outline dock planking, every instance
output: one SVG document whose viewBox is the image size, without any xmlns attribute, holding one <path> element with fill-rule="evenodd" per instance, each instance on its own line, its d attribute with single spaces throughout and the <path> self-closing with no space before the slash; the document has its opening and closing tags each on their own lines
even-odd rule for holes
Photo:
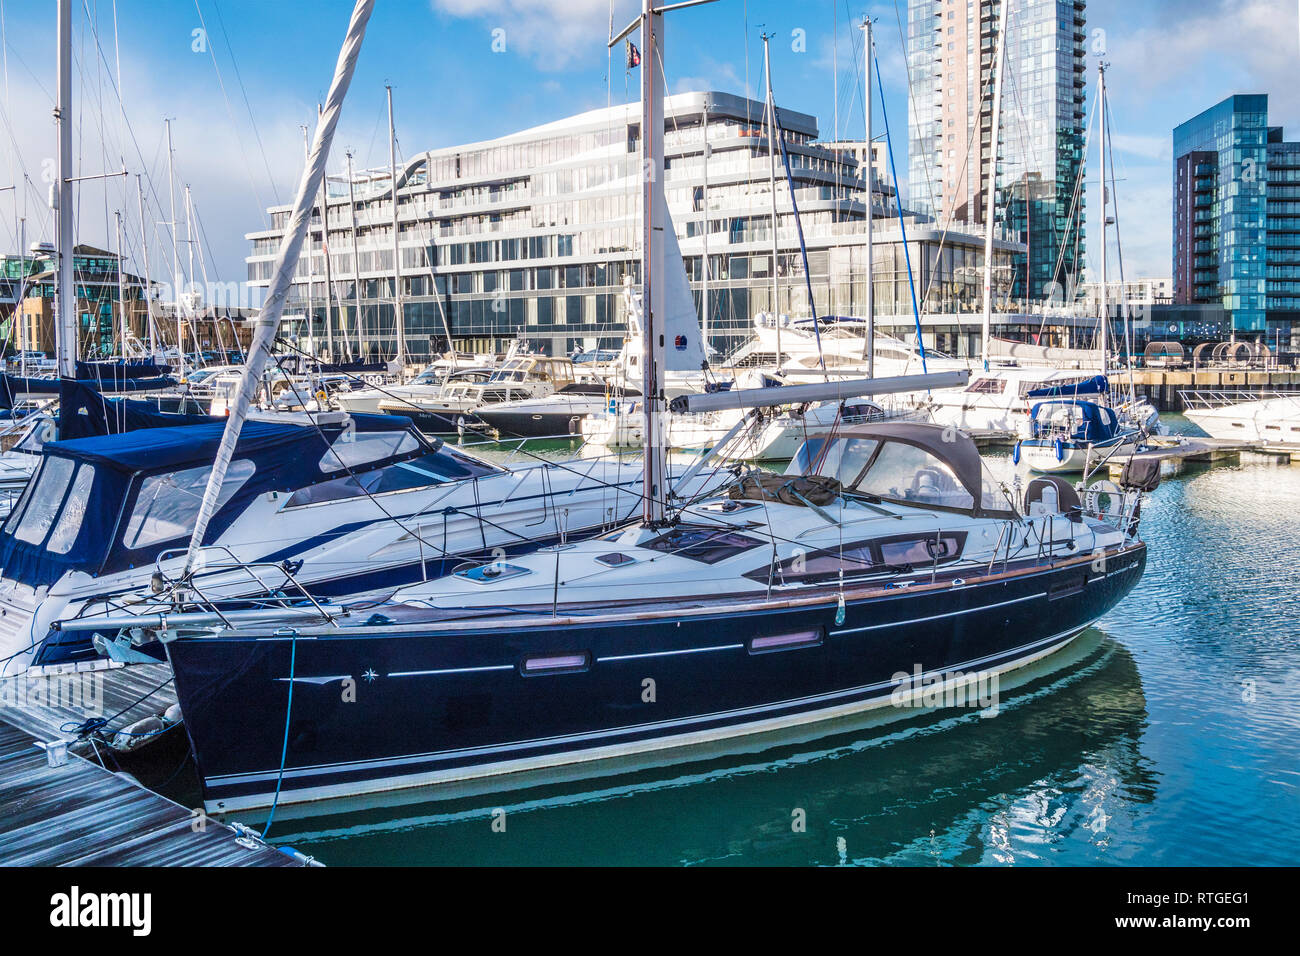
<svg viewBox="0 0 1300 956">
<path fill-rule="evenodd" d="M 43 741 L 75 738 L 76 734 L 68 730 L 95 716 L 108 718 L 108 732 L 122 729 L 143 718 L 161 714 L 177 701 L 169 663 L 154 664 L 135 664 L 77 671 L 53 669 L 0 679 L 0 718 Z"/>
<path fill-rule="evenodd" d="M 1155 460 L 1161 463 L 1164 474 L 1178 473 L 1184 463 L 1213 463 L 1223 461 L 1237 462 L 1243 452 L 1256 452 L 1267 453 L 1260 444 L 1245 441 L 1199 437 L 1185 437 L 1177 439 L 1153 439 L 1152 446 L 1129 455 L 1113 455 L 1105 460 L 1111 479 L 1119 479 L 1124 466 L 1131 460 Z M 1170 465 L 1170 469 L 1164 469 L 1166 464 Z"/>
<path fill-rule="evenodd" d="M 23 730 L 0 720 L 0 866 L 301 866 L 303 862 L 256 840 L 247 845 L 237 842 L 238 832 L 209 818 L 198 829 L 192 811 L 77 755 L 69 753 L 63 765 L 54 767 L 34 737 Z"/>
</svg>

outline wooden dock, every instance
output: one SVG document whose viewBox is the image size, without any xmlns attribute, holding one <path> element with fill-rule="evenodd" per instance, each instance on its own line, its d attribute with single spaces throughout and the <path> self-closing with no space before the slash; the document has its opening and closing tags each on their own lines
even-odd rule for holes
<svg viewBox="0 0 1300 956">
<path fill-rule="evenodd" d="M 177 701 L 169 664 L 148 664 L 115 665 L 91 670 L 45 669 L 40 673 L 0 679 L 0 718 L 43 741 L 65 738 L 75 745 L 76 733 L 70 729 L 96 714 L 109 719 L 109 730 L 120 730 L 141 719 L 163 713 Z"/>
<path fill-rule="evenodd" d="M 192 811 L 142 787 L 125 775 L 112 773 L 76 754 L 50 755 L 30 734 L 0 721 L 0 866 L 300 866 L 308 863 L 210 819 L 200 819 Z"/>
<path fill-rule="evenodd" d="M 1149 440 L 1149 447 L 1129 455 L 1114 455 L 1105 461 L 1111 480 L 1117 480 L 1126 464 L 1133 460 L 1155 460 L 1160 462 L 1162 475 L 1167 476 L 1177 474 L 1189 463 L 1239 462 L 1242 452 L 1262 454 L 1291 460 L 1291 453 L 1285 450 L 1271 449 L 1258 443 L 1203 437 L 1162 437 Z"/>
<path fill-rule="evenodd" d="M 0 866 L 99 865 L 300 866 L 313 862 L 265 844 L 252 832 L 217 822 L 143 787 L 130 776 L 105 769 L 89 737 L 77 733 L 87 720 L 107 719 L 102 729 L 109 735 L 140 720 L 162 714 L 177 701 L 169 665 L 161 663 L 51 672 L 0 679 Z"/>
</svg>

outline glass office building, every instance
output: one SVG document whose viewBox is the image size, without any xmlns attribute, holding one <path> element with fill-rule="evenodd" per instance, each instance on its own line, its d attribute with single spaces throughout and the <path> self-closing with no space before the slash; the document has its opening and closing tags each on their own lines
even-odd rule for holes
<svg viewBox="0 0 1300 956">
<path fill-rule="evenodd" d="M 1084 152 L 1086 3 L 1082 0 L 1015 0 L 1009 10 L 996 181 L 995 220 L 1026 247 L 1026 255 L 1017 261 L 1013 297 L 1033 303 L 1047 297 L 1069 298 L 1079 277 L 1084 255 L 1084 194 L 1080 176 Z M 977 227 L 985 222 L 988 186 L 994 155 L 992 139 L 992 96 L 1000 3 L 987 0 L 908 0 L 907 45 L 912 108 L 909 113 L 909 206 L 942 222 Z"/>
<path fill-rule="evenodd" d="M 399 271 L 407 349 L 416 358 L 446 349 L 447 329 L 458 349 L 499 352 L 520 335 L 551 354 L 619 345 L 624 331 L 622 289 L 625 276 L 639 282 L 640 108 L 637 103 L 597 110 L 489 141 L 422 152 L 398 168 L 399 270 L 393 268 L 393 185 L 387 168 L 328 178 L 326 234 L 318 207 L 285 311 L 295 315 L 287 331 L 309 341 L 315 352 L 391 356 L 395 351 L 394 271 Z M 776 291 L 774 296 L 769 156 L 761 103 L 715 91 L 669 96 L 665 110 L 665 189 L 676 232 L 711 344 L 723 356 L 746 341 L 758 312 L 808 316 L 808 284 L 819 315 L 864 315 L 866 299 L 865 241 L 868 206 L 864 172 L 852 150 L 819 144 L 815 117 L 780 109 L 807 255 L 807 278 L 783 164 L 778 153 Z M 913 328 L 909 259 L 922 311 L 940 314 L 925 321 L 929 345 L 963 351 L 970 347 L 962 332 L 979 325 L 983 236 L 939 229 L 935 223 L 907 214 L 907 250 L 892 188 L 873 195 L 875 311 L 883 327 Z M 265 289 L 289 211 L 285 206 L 271 208 L 272 228 L 249 234 L 248 283 Z M 996 246 L 998 275 L 1010 275 L 1012 257 L 1024 247 L 1000 238 Z M 326 326 L 324 237 L 329 254 L 330 322 Z"/>
<path fill-rule="evenodd" d="M 1269 343 L 1286 348 L 1300 308 L 1300 143 L 1284 141 L 1282 127 L 1269 127 L 1267 94 L 1240 94 L 1229 97 L 1173 129 L 1173 230 L 1174 298 L 1178 304 L 1220 304 L 1230 318 L 1232 332 L 1265 333 Z"/>
</svg>

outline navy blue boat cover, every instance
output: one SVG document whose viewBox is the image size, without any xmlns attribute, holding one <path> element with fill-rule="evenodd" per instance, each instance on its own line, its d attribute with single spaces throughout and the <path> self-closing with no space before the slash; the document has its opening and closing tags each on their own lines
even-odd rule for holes
<svg viewBox="0 0 1300 956">
<path fill-rule="evenodd" d="M 1109 390 L 1108 379 L 1103 375 L 1098 375 L 1080 382 L 1068 384 L 1049 386 L 1031 390 L 1027 394 L 1028 398 L 1076 397 L 1090 395 L 1106 395 Z"/>
<path fill-rule="evenodd" d="M 23 377 L 0 374 L 0 408 L 13 408 L 17 395 L 24 393 L 56 396 L 60 391 L 60 379 Z M 108 376 L 99 378 L 77 379 L 102 391 L 119 392 L 153 391 L 169 388 L 177 384 L 174 379 L 167 376 L 144 378 L 116 378 Z"/>
<path fill-rule="evenodd" d="M 223 418 L 199 414 L 185 414 L 164 412 L 147 402 L 122 398 L 108 398 L 86 383 L 63 380 L 61 384 L 59 406 L 59 438 L 65 440 L 121 433 L 141 429 L 225 422 Z"/>
<path fill-rule="evenodd" d="M 1035 404 L 1031 410 L 1032 425 L 1035 437 L 1039 437 L 1044 424 L 1039 421 L 1039 413 L 1043 405 L 1068 405 L 1079 409 L 1080 423 L 1069 438 L 1076 441 L 1097 443 L 1108 441 L 1116 437 L 1120 430 L 1118 416 L 1114 410 L 1091 401 L 1064 399 Z"/>
<path fill-rule="evenodd" d="M 124 531 L 142 481 L 151 475 L 163 475 L 211 465 L 226 424 L 220 423 L 167 427 L 46 443 L 41 464 L 0 533 L 0 565 L 5 576 L 36 587 L 51 584 L 72 569 L 101 575 L 150 564 L 164 551 L 187 545 L 186 535 L 133 550 L 123 545 Z M 407 432 L 414 440 L 400 443 L 401 452 L 364 467 L 400 461 L 430 453 L 430 447 L 408 419 L 393 416 L 353 415 L 351 423 L 297 424 L 253 419 L 244 423 L 233 461 L 249 461 L 254 467 L 251 475 L 233 486 L 214 514 L 207 531 L 205 544 L 217 538 L 257 495 L 273 491 L 286 492 L 338 477 L 343 471 L 321 469 L 322 458 L 344 431 L 354 426 L 357 432 Z M 35 544 L 15 536 L 33 495 L 46 495 L 39 507 L 57 516 Z M 76 497 L 77 481 L 62 464 L 62 480 L 54 479 L 54 490 L 42 487 L 42 479 L 56 458 L 69 459 L 80 468 L 93 466 L 94 472 L 84 501 Z M 65 507 L 80 513 L 80 526 L 62 551 L 47 544 L 62 519 Z M 55 493 L 61 501 L 47 500 Z"/>
</svg>

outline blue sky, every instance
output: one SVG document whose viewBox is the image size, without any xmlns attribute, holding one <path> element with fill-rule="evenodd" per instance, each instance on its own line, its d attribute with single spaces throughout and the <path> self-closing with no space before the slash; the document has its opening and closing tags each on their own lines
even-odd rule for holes
<svg viewBox="0 0 1300 956">
<path fill-rule="evenodd" d="M 80 170 L 86 175 L 120 167 L 149 170 L 159 203 L 166 205 L 163 117 L 173 117 L 178 183 L 189 183 L 209 247 L 212 278 L 243 279 L 244 233 L 264 223 L 264 205 L 289 196 L 301 167 L 301 124 L 311 123 L 328 82 L 351 7 L 349 0 L 153 0 L 84 0 L 75 17 Z M 344 148 L 354 149 L 358 165 L 387 165 L 385 82 L 393 84 L 403 153 L 483 139 L 637 95 L 636 77 L 627 78 L 616 52 L 612 79 L 606 77 L 609 0 L 378 0 L 330 166 L 341 169 Z M 1300 138 L 1297 4 L 1288 0 L 1092 0 L 1088 6 L 1089 44 L 1111 63 L 1110 82 L 1125 274 L 1169 274 L 1170 134 L 1173 126 L 1232 92 L 1269 92 L 1272 123 Z M 773 33 L 774 79 L 779 105 L 815 114 L 829 139 L 838 95 L 842 136 L 860 135 L 862 127 L 856 21 L 868 10 L 878 21 L 876 38 L 899 173 L 906 176 L 906 84 L 899 19 L 906 23 L 906 2 L 722 0 L 668 15 L 666 67 L 670 89 L 754 90 L 761 78 L 760 26 Z M 27 172 L 38 183 L 53 151 L 54 2 L 2 0 L 8 90 L 0 88 L 0 186 Z M 127 194 L 120 180 L 86 184 L 78 191 L 82 241 L 111 243 L 113 209 L 124 208 L 135 224 L 134 179 Z M 18 194 L 0 192 L 0 247 L 15 247 L 14 205 L 27 216 L 29 238 L 50 238 L 43 186 Z M 626 23 L 640 4 L 614 0 L 616 30 Z M 113 92 L 119 59 L 126 125 Z"/>
</svg>

